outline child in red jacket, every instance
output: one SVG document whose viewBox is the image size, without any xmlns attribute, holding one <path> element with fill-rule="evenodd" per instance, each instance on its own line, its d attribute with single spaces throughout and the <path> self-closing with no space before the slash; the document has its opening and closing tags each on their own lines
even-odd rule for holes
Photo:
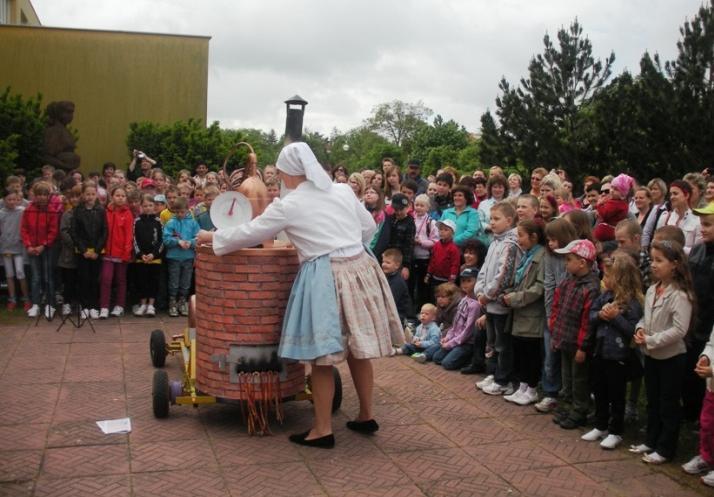
<svg viewBox="0 0 714 497">
<path fill-rule="evenodd" d="M 23 214 L 21 224 L 21 236 L 23 244 L 26 248 L 31 269 L 31 294 L 32 306 L 28 311 L 28 317 L 37 317 L 44 297 L 45 306 L 44 311 L 47 318 L 51 319 L 54 315 L 54 274 L 55 270 L 53 258 L 51 254 L 51 247 L 57 238 L 59 230 L 59 217 L 62 213 L 50 207 L 50 201 L 51 187 L 49 183 L 39 181 L 32 186 L 33 199 Z"/>
<path fill-rule="evenodd" d="M 437 226 L 440 240 L 432 246 L 432 252 L 425 280 L 431 287 L 432 301 L 434 301 L 434 291 L 436 287 L 445 282 L 454 282 L 459 274 L 461 253 L 459 249 L 453 240 L 454 233 L 456 228 L 454 220 L 437 221 Z"/>
<path fill-rule="evenodd" d="M 628 198 L 634 182 L 633 178 L 625 174 L 620 174 L 611 181 L 609 196 L 606 200 L 595 207 L 597 214 L 597 222 L 593 233 L 595 238 L 601 242 L 610 241 L 615 239 L 615 228 L 618 223 L 627 218 L 629 209 Z"/>
<path fill-rule="evenodd" d="M 133 231 L 134 217 L 128 205 L 126 190 L 120 186 L 115 186 L 110 195 L 111 201 L 106 211 L 107 227 L 107 238 L 104 251 L 100 284 L 100 319 L 106 319 L 109 315 L 110 298 L 114 282 L 116 301 L 111 313 L 113 316 L 119 317 L 123 315 L 126 298 L 126 276 L 128 264 L 131 260 L 133 243 Z"/>
</svg>

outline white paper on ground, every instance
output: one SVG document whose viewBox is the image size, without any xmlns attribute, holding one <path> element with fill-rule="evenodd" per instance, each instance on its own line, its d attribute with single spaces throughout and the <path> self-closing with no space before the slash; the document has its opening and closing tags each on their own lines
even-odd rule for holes
<svg viewBox="0 0 714 497">
<path fill-rule="evenodd" d="M 131 422 L 130 418 L 121 418 L 119 419 L 97 421 L 96 423 L 104 434 L 112 434 L 127 433 L 131 432 Z"/>
</svg>

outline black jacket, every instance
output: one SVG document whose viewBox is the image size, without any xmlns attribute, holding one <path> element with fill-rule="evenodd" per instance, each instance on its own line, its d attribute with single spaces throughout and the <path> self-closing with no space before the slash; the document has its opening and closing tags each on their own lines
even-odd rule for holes
<svg viewBox="0 0 714 497">
<path fill-rule="evenodd" d="M 411 300 L 406 282 L 399 271 L 397 271 L 391 274 L 386 275 L 398 312 L 400 320 L 403 324 L 405 318 L 410 311 L 411 305 Z"/>
<path fill-rule="evenodd" d="M 688 261 L 693 280 L 697 308 L 692 317 L 694 321 L 691 330 L 691 338 L 696 341 L 707 342 L 714 326 L 714 244 L 701 243 L 694 246 L 689 255 Z"/>
<path fill-rule="evenodd" d="M 390 224 L 390 236 L 387 248 L 394 248 L 399 249 L 403 257 L 402 266 L 410 269 L 413 256 L 416 228 L 413 217 L 407 215 L 404 219 L 398 220 L 394 215 L 389 219 L 385 220 L 385 225 L 388 221 Z"/>
<path fill-rule="evenodd" d="M 78 253 L 83 254 L 89 249 L 93 249 L 96 253 L 100 254 L 105 247 L 107 235 L 107 226 L 105 210 L 100 205 L 97 201 L 90 210 L 83 205 L 79 205 L 74 211 L 70 232 L 72 240 Z"/>
<path fill-rule="evenodd" d="M 163 228 L 159 219 L 156 215 L 142 214 L 134 220 L 134 254 L 137 259 L 144 255 L 152 254 L 155 259 L 159 259 L 163 250 Z"/>
<path fill-rule="evenodd" d="M 592 304 L 589 317 L 590 325 L 588 333 L 583 344 L 582 349 L 607 360 L 620 361 L 624 362 L 629 358 L 631 349 L 630 345 L 635 332 L 636 325 L 643 315 L 643 309 L 639 302 L 634 298 L 630 301 L 627 309 L 611 321 L 600 320 L 598 314 L 605 304 L 613 301 L 613 293 L 608 290 L 599 295 Z"/>
</svg>

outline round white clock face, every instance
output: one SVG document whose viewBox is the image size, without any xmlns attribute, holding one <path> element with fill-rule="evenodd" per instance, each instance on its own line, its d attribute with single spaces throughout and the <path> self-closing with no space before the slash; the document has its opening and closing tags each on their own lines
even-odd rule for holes
<svg viewBox="0 0 714 497">
<path fill-rule="evenodd" d="M 217 229 L 223 229 L 237 226 L 251 221 L 252 217 L 252 209 L 249 201 L 242 193 L 231 191 L 227 191 L 216 197 L 211 206 L 210 211 L 211 221 Z"/>
</svg>

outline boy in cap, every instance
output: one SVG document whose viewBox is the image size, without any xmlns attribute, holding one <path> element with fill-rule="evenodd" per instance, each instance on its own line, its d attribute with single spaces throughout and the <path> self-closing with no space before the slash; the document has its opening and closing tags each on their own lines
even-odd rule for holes
<svg viewBox="0 0 714 497">
<path fill-rule="evenodd" d="M 447 282 L 454 282 L 459 272 L 461 254 L 453 239 L 456 228 L 454 220 L 437 221 L 437 226 L 440 240 L 432 246 L 432 251 L 425 279 L 425 282 L 430 285 L 432 300 L 434 302 L 434 289 L 441 284 Z"/>
<path fill-rule="evenodd" d="M 389 243 L 386 248 L 396 248 L 401 252 L 403 260 L 402 263 L 401 275 L 406 281 L 409 277 L 409 269 L 412 263 L 416 226 L 413 217 L 408 215 L 409 205 L 409 201 L 407 197 L 401 193 L 397 193 L 392 196 L 392 206 L 394 213 L 391 217 L 391 226 Z"/>
<path fill-rule="evenodd" d="M 596 255 L 596 249 L 590 241 L 578 239 L 571 242 L 564 248 L 554 251 L 565 256 L 565 267 L 568 275 L 555 290 L 549 325 L 551 330 L 551 345 L 561 356 L 562 390 L 564 400 L 572 396 L 572 408 L 559 410 L 554 417 L 554 422 L 564 429 L 572 429 L 585 425 L 589 404 L 589 390 L 586 360 L 586 352 L 583 348 L 589 325 L 589 312 L 593 302 L 599 294 L 600 284 L 598 277 L 592 270 Z"/>
</svg>

